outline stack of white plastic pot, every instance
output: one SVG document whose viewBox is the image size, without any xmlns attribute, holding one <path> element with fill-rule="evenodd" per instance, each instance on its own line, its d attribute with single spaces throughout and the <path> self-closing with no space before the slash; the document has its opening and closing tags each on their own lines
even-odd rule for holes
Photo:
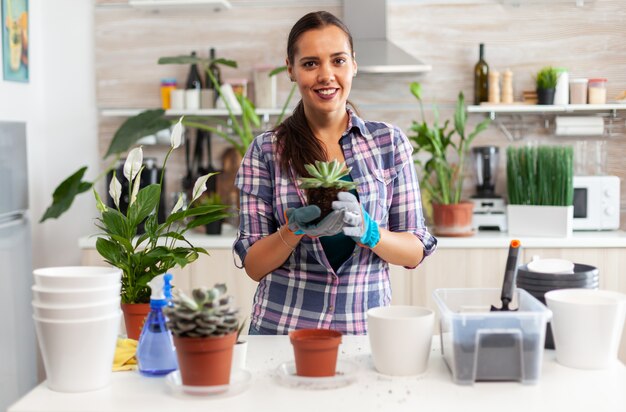
<svg viewBox="0 0 626 412">
<path fill-rule="evenodd" d="M 121 313 L 120 307 L 121 269 L 105 267 L 53 267 L 34 270 L 33 304 L 35 326 L 47 378 L 47 386 L 52 390 L 64 392 L 81 392 L 99 389 L 108 385 L 110 381 Z"/>
</svg>

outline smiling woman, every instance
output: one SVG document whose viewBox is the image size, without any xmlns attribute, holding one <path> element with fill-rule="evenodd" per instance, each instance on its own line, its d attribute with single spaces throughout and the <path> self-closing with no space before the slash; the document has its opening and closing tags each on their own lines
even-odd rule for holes
<svg viewBox="0 0 626 412">
<path fill-rule="evenodd" d="M 254 298 L 250 329 L 250 334 L 285 334 L 294 329 L 311 328 L 335 329 L 350 334 L 366 334 L 366 313 L 369 308 L 390 305 L 389 263 L 413 268 L 436 249 L 436 240 L 424 226 L 418 182 L 411 157 L 412 146 L 401 130 L 389 124 L 362 120 L 349 106 L 348 99 L 357 68 L 351 35 L 344 23 L 327 11 L 306 14 L 293 26 L 288 39 L 286 65 L 291 80 L 296 83 L 302 97 L 292 115 L 275 129 L 262 134 L 253 141 L 241 164 L 236 180 L 240 193 L 240 227 L 234 250 L 239 256 L 248 275 L 260 283 Z M 318 223 L 320 208 L 308 204 L 299 180 L 310 178 L 311 164 L 345 160 L 345 176 L 341 178 L 357 189 L 340 195 L 332 204 L 332 211 Z"/>
</svg>

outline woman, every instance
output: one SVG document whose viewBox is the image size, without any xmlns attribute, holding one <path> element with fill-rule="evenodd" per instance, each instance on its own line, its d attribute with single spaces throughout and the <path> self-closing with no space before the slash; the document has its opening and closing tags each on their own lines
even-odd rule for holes
<svg viewBox="0 0 626 412">
<path fill-rule="evenodd" d="M 398 128 L 382 123 L 363 121 L 347 106 L 352 80 L 357 71 L 351 36 L 346 26 L 332 14 L 322 11 L 307 14 L 296 23 L 289 34 L 286 63 L 291 80 L 297 83 L 302 98 L 292 115 L 274 130 L 258 136 L 247 150 L 236 179 L 236 185 L 240 190 L 241 222 L 234 250 L 239 256 L 248 275 L 259 283 L 255 294 L 249 334 L 284 334 L 298 328 L 333 328 L 348 334 L 366 334 L 366 310 L 391 303 L 388 263 L 413 268 L 436 249 L 436 241 L 424 225 L 418 184 L 411 156 L 412 149 L 407 138 Z M 303 165 L 319 160 L 329 161 L 335 159 L 346 162 L 357 188 L 352 194 L 343 194 L 333 205 L 334 212 L 315 225 L 309 223 L 320 215 L 317 206 L 307 206 L 304 192 L 298 188 L 298 178 L 308 175 Z"/>
</svg>

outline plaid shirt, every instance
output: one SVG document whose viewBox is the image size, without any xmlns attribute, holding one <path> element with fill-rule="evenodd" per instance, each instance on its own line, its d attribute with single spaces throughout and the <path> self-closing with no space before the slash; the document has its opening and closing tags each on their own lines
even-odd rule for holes
<svg viewBox="0 0 626 412">
<path fill-rule="evenodd" d="M 263 333 L 285 334 L 294 329 L 307 328 L 333 328 L 348 334 L 366 334 L 366 311 L 374 307 L 390 305 L 391 297 L 388 264 L 368 248 L 356 246 L 352 256 L 335 272 L 327 260 L 319 239 L 305 236 L 284 263 L 260 281 L 255 294 L 250 325 Z M 422 212 L 418 181 L 411 156 L 412 146 L 400 129 L 384 123 L 364 121 L 348 109 L 350 121 L 340 140 L 347 166 L 352 168 L 350 174 L 356 184 L 360 202 L 373 219 L 383 228 L 396 232 L 412 232 L 424 243 L 425 257 L 434 252 L 437 241 L 426 229 Z M 237 175 L 235 183 L 240 190 L 240 222 L 239 233 L 233 248 L 244 264 L 248 249 L 258 240 L 273 233 L 285 224 L 284 211 L 288 208 L 297 208 L 307 204 L 304 191 L 297 187 L 298 181 L 293 168 L 287 175 L 281 171 L 276 150 L 276 138 L 272 132 L 266 132 L 255 139 L 247 151 Z"/>
</svg>

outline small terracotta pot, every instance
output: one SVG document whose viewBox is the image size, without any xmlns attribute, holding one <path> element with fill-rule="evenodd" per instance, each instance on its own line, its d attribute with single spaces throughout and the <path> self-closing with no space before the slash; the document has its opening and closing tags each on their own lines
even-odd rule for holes
<svg viewBox="0 0 626 412">
<path fill-rule="evenodd" d="M 231 367 L 233 354 L 233 350 L 237 337 L 236 331 L 228 335 L 216 337 L 180 337 L 174 336 L 174 344 L 176 349 L 182 383 L 188 386 L 205 386 L 226 385 L 230 383 Z"/>
<path fill-rule="evenodd" d="M 443 236 L 470 236 L 474 234 L 472 229 L 473 211 L 473 203 L 465 201 L 457 204 L 432 204 L 433 209 L 434 231 L 436 235 Z"/>
<path fill-rule="evenodd" d="M 341 343 L 342 335 L 340 331 L 325 329 L 300 329 L 289 333 L 290 339 L 294 349 L 296 372 L 298 376 L 314 377 L 321 377 L 334 376 L 336 371 L 338 348 Z"/>
<path fill-rule="evenodd" d="M 150 304 L 128 304 L 122 303 L 121 306 L 123 313 L 127 336 L 131 339 L 138 340 L 140 336 L 145 320 L 150 310 Z"/>
</svg>

